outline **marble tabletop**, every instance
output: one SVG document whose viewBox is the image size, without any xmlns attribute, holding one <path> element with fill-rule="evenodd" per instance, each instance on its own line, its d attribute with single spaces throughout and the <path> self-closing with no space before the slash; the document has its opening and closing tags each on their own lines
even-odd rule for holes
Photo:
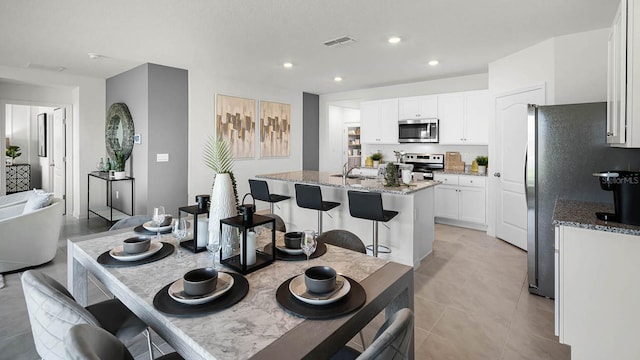
<svg viewBox="0 0 640 360">
<path fill-rule="evenodd" d="M 95 260 L 100 254 L 122 243 L 124 239 L 136 235 L 132 230 L 102 233 L 81 241 L 69 241 L 69 254 L 74 260 L 74 266 L 68 265 L 78 274 L 79 264 L 88 269 L 141 318 L 150 325 L 182 354 L 188 354 L 190 358 L 215 359 L 248 359 L 306 320 L 282 311 L 276 300 L 275 295 L 277 287 L 292 276 L 302 273 L 307 266 L 306 262 L 277 261 L 267 267 L 246 276 L 250 284 L 249 292 L 243 300 L 229 309 L 217 313 L 191 317 L 176 317 L 165 315 L 154 309 L 152 304 L 155 294 L 166 285 L 178 279 L 186 272 L 202 264 L 204 258 L 210 255 L 206 252 L 195 254 L 185 250 L 183 256 L 172 255 L 164 259 L 148 264 L 133 267 L 113 268 L 102 267 Z M 340 273 L 360 282 L 387 265 L 387 261 L 333 246 L 327 245 L 327 253 L 319 258 L 311 259 L 309 265 L 330 265 Z M 263 231 L 259 238 L 260 245 L 268 243 L 271 237 L 270 231 Z M 162 241 L 174 243 L 170 234 L 162 237 Z M 283 242 L 283 234 L 278 232 L 278 242 Z"/>
<path fill-rule="evenodd" d="M 609 204 L 571 200 L 559 199 L 556 202 L 553 218 L 553 224 L 561 226 L 569 226 L 595 230 L 619 233 L 640 236 L 640 226 L 631 225 L 608 221 L 598 220 L 595 214 L 597 212 L 613 212 L 613 205 Z"/>
<path fill-rule="evenodd" d="M 347 178 L 345 182 L 341 176 L 333 176 L 338 174 L 307 170 L 297 171 L 257 175 L 256 178 L 302 183 L 335 187 L 342 188 L 349 190 L 364 190 L 391 194 L 406 195 L 441 184 L 439 181 L 426 180 L 424 181 L 413 181 L 408 185 L 404 185 L 396 187 L 390 187 L 384 186 L 384 180 L 379 178 L 371 179 L 355 179 Z"/>
</svg>

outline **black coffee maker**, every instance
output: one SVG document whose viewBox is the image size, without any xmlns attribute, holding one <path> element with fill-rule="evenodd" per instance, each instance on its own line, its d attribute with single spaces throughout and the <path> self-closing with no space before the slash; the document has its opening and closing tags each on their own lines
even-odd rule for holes
<svg viewBox="0 0 640 360">
<path fill-rule="evenodd" d="M 615 213 L 606 213 L 600 212 L 596 213 L 597 218 L 601 220 L 618 222 L 625 224 L 640 225 L 640 209 L 637 208 L 640 206 L 640 172 L 624 171 L 613 170 L 592 174 L 599 177 L 600 185 L 603 190 L 612 191 L 614 196 L 614 209 Z"/>
</svg>

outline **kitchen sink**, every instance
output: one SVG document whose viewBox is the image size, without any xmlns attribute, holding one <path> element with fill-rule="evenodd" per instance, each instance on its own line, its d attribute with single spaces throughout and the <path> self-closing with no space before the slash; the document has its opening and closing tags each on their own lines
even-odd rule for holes
<svg viewBox="0 0 640 360">
<path fill-rule="evenodd" d="M 347 178 L 350 179 L 358 179 L 362 180 L 368 178 L 363 176 L 357 175 L 348 175 Z M 343 177 L 343 175 L 341 174 L 332 174 L 331 177 Z"/>
</svg>

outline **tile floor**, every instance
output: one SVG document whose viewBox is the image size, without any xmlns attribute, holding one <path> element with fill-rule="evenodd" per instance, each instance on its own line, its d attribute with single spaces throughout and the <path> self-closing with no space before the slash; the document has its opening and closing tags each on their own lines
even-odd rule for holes
<svg viewBox="0 0 640 360">
<path fill-rule="evenodd" d="M 554 334 L 553 301 L 529 294 L 526 285 L 526 253 L 500 240 L 487 236 L 482 232 L 437 224 L 433 254 L 426 259 L 415 273 L 415 359 L 570 359 L 570 348 L 560 344 Z M 18 273 L 5 275 L 6 287 L 0 291 L 0 359 L 38 359 L 33 342 Z M 56 259 L 41 268 L 61 282 L 66 284 L 66 238 L 105 230 L 109 227 L 100 219 L 82 220 L 66 218 Z M 144 338 L 140 336 L 130 344 L 136 359 L 148 359 Z M 94 302 L 106 299 L 110 295 L 94 282 L 90 288 L 89 299 Z M 382 314 L 365 329 L 365 339 L 368 343 L 383 319 Z M 158 344 L 158 355 L 172 350 L 156 335 L 153 341 Z"/>
</svg>

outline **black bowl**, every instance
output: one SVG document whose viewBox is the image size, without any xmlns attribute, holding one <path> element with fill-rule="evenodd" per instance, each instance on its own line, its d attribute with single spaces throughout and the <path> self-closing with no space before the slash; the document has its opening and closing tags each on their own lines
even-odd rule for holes
<svg viewBox="0 0 640 360">
<path fill-rule="evenodd" d="M 124 240 L 123 245 L 123 249 L 125 253 L 132 254 L 136 254 L 141 253 L 147 251 L 150 247 L 150 238 L 145 236 L 140 236 L 136 237 L 129 238 Z"/>
<path fill-rule="evenodd" d="M 213 292 L 217 286 L 218 271 L 212 268 L 200 268 L 187 272 L 183 277 L 183 282 L 184 292 L 189 295 L 195 296 L 204 295 Z"/>
<path fill-rule="evenodd" d="M 289 232 L 284 234 L 284 242 L 286 247 L 290 249 L 300 249 L 301 247 L 301 241 L 304 236 L 304 232 Z"/>
<path fill-rule="evenodd" d="M 325 293 L 330 291 L 334 289 L 336 285 L 336 278 L 337 274 L 334 268 L 327 266 L 314 266 L 306 270 L 304 280 L 308 291 L 314 293 Z"/>
</svg>

